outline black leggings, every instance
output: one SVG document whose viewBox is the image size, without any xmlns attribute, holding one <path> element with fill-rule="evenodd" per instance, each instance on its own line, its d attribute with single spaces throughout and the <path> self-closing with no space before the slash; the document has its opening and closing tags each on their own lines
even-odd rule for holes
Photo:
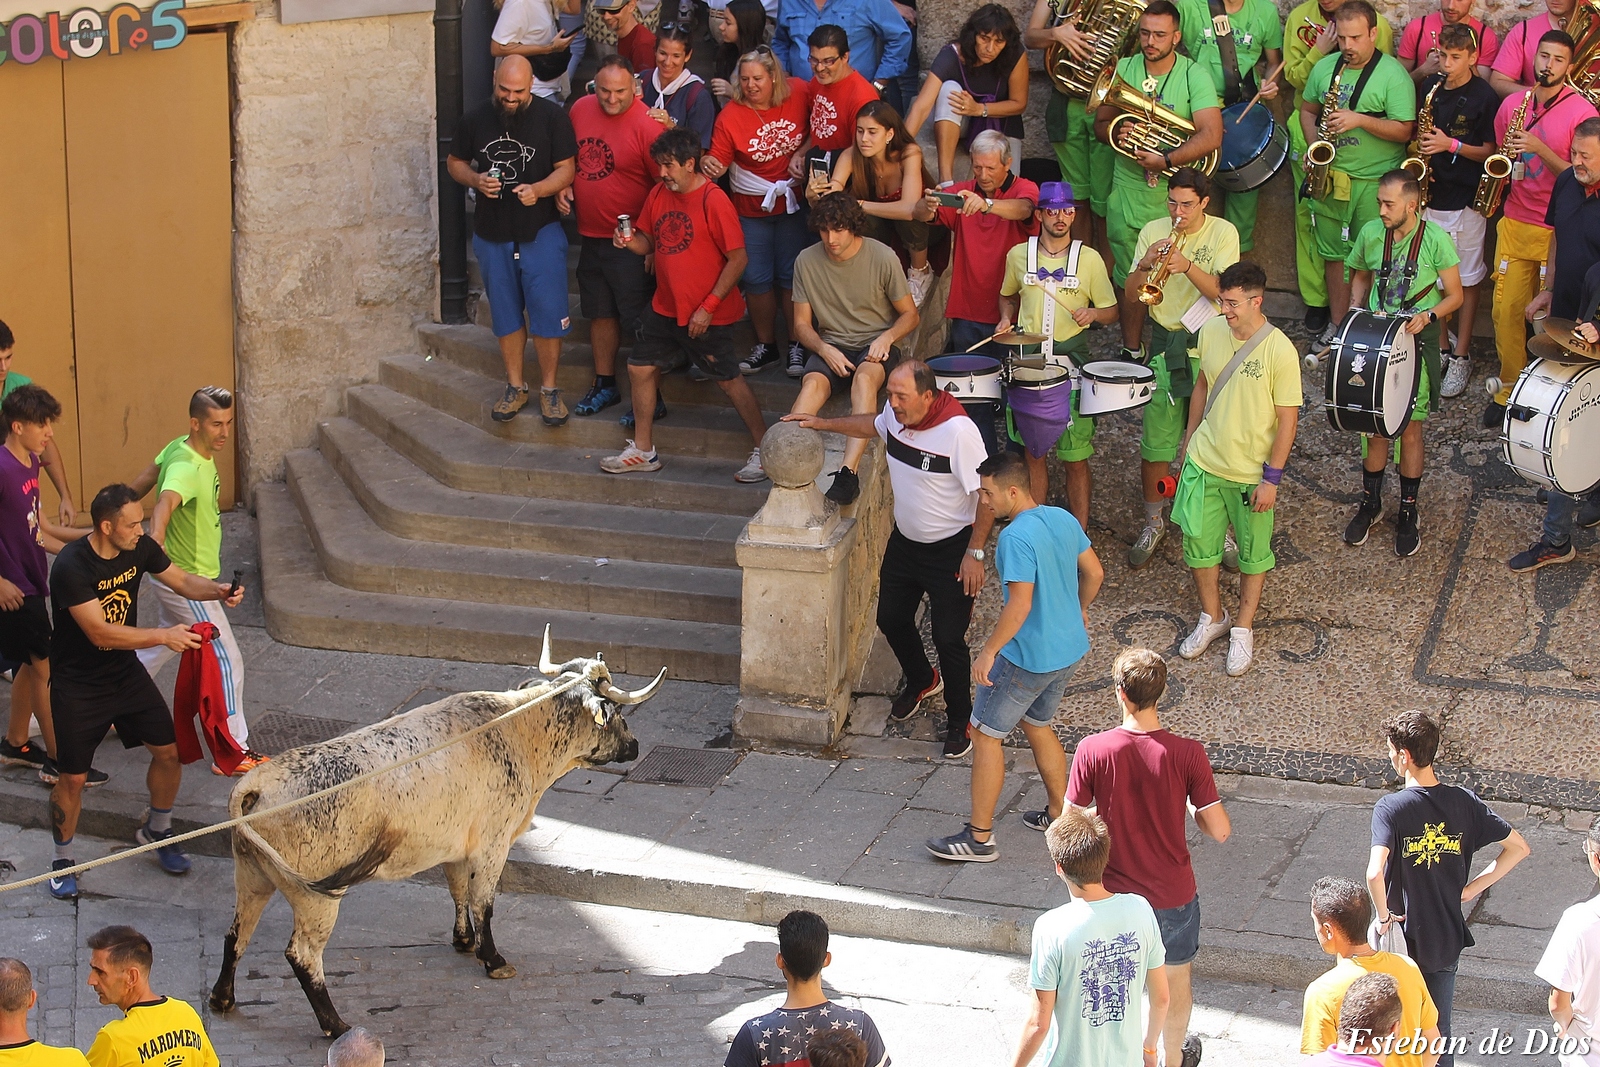
<svg viewBox="0 0 1600 1067">
<path fill-rule="evenodd" d="M 950 729 L 966 729 L 972 711 L 970 654 L 965 637 L 975 600 L 964 592 L 959 574 L 971 536 L 970 526 L 952 537 L 930 543 L 915 542 L 905 536 L 896 528 L 891 532 L 881 567 L 877 626 L 887 639 L 913 691 L 930 684 L 933 675 L 916 622 L 916 613 L 924 594 L 929 598 L 933 641 L 945 684 L 944 696 Z"/>
</svg>

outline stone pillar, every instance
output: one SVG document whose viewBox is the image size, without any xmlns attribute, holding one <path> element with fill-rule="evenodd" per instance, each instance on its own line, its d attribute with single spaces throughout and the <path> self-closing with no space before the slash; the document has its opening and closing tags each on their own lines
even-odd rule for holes
<svg viewBox="0 0 1600 1067">
<path fill-rule="evenodd" d="M 859 535 L 855 518 L 842 518 L 837 507 L 823 496 L 814 482 L 824 466 L 826 452 L 821 435 L 791 423 L 778 423 L 767 432 L 761 444 L 763 463 L 774 485 L 767 502 L 749 523 L 737 542 L 736 557 L 743 571 L 741 694 L 733 722 L 734 732 L 744 739 L 821 747 L 831 744 L 840 734 L 849 705 L 848 562 Z"/>
</svg>

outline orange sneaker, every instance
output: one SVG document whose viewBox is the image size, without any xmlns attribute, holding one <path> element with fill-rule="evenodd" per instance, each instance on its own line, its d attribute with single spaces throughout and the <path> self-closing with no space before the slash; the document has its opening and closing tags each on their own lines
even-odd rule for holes
<svg viewBox="0 0 1600 1067">
<path fill-rule="evenodd" d="M 242 759 L 231 776 L 237 777 L 241 776 L 257 766 L 268 761 L 271 757 L 247 748 Z M 228 775 L 214 762 L 211 769 L 214 775 L 223 776 Z"/>
</svg>

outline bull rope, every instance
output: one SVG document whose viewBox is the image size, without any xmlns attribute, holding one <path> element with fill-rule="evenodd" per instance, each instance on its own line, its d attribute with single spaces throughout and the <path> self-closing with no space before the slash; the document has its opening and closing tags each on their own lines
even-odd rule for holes
<svg viewBox="0 0 1600 1067">
<path fill-rule="evenodd" d="M 17 882 L 0 884 L 0 894 L 33 886 L 67 874 L 76 874 L 166 847 L 244 825 L 312 802 L 426 758 L 458 743 L 497 726 L 543 702 L 591 680 L 586 672 L 581 674 L 463 733 L 389 765 L 373 769 L 302 797 L 238 817 L 125 850 L 59 870 L 55 870 Z"/>
</svg>

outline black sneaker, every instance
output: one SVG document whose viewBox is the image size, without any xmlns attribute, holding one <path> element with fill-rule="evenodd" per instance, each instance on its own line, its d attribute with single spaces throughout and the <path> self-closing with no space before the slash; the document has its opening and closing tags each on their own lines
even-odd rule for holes
<svg viewBox="0 0 1600 1067">
<path fill-rule="evenodd" d="M 1181 1049 L 1181 1067 L 1198 1067 L 1201 1061 L 1203 1049 L 1200 1039 L 1193 1035 L 1187 1035 Z"/>
<path fill-rule="evenodd" d="M 1030 810 L 1022 813 L 1021 820 L 1029 828 L 1042 832 L 1047 830 L 1053 821 L 1046 810 Z"/>
<path fill-rule="evenodd" d="M 1306 330 L 1314 336 L 1320 334 L 1328 325 L 1330 321 L 1330 308 L 1325 306 L 1308 306 L 1303 320 Z"/>
<path fill-rule="evenodd" d="M 1570 542 L 1560 546 L 1551 545 L 1541 540 L 1533 544 L 1529 549 L 1514 556 L 1508 561 L 1508 565 L 1514 572 L 1523 573 L 1534 571 L 1546 565 L 1569 562 L 1575 558 L 1575 548 Z"/>
<path fill-rule="evenodd" d="M 1397 556 L 1404 558 L 1416 554 L 1420 546 L 1420 538 L 1416 505 L 1402 504 L 1397 515 L 1395 539 L 1395 549 Z"/>
<path fill-rule="evenodd" d="M 603 385 L 597 378 L 590 388 L 572 409 L 573 413 L 582 417 L 591 416 L 608 407 L 621 403 L 621 393 L 615 385 Z"/>
<path fill-rule="evenodd" d="M 14 745 L 0 737 L 0 764 L 30 767 L 36 769 L 42 766 L 48 757 L 43 747 L 34 743 L 31 739 L 25 741 L 20 745 Z"/>
<path fill-rule="evenodd" d="M 630 429 L 634 428 L 636 422 L 633 408 L 630 406 L 627 412 L 619 417 L 619 423 L 622 427 Z M 658 393 L 654 415 L 654 421 L 659 421 L 667 417 L 668 411 L 664 401 Z"/>
<path fill-rule="evenodd" d="M 797 342 L 791 342 L 788 349 L 786 375 L 792 379 L 798 379 L 804 376 L 804 369 L 809 353 Z"/>
<path fill-rule="evenodd" d="M 972 751 L 972 743 L 970 737 L 971 725 L 963 725 L 950 728 L 943 744 L 943 755 L 945 759 L 956 760 L 965 757 Z"/>
<path fill-rule="evenodd" d="M 747 375 L 755 374 L 778 361 L 780 357 L 773 344 L 757 342 L 752 347 L 748 356 L 739 362 L 740 373 Z"/>
<path fill-rule="evenodd" d="M 903 722 L 914 714 L 923 700 L 943 692 L 944 682 L 936 668 L 932 681 L 919 691 L 913 691 L 909 682 L 892 703 L 889 715 L 890 721 Z"/>
<path fill-rule="evenodd" d="M 1382 517 L 1382 509 L 1370 510 L 1364 506 L 1357 510 L 1347 527 L 1343 535 L 1343 541 L 1354 548 L 1366 544 L 1371 527 Z"/>
<path fill-rule="evenodd" d="M 1491 399 L 1484 409 L 1481 420 L 1482 427 L 1486 429 L 1498 429 L 1502 427 L 1505 413 L 1505 406 Z"/>
<path fill-rule="evenodd" d="M 48 882 L 48 889 L 53 897 L 60 900 L 76 900 L 79 894 L 76 875 L 72 873 L 58 877 L 52 876 Z M 51 866 L 52 871 L 62 870 L 74 866 L 74 861 L 70 859 L 54 859 Z"/>
<path fill-rule="evenodd" d="M 842 506 L 846 506 L 852 503 L 859 497 L 860 487 L 858 475 L 848 468 L 842 467 L 834 473 L 832 482 L 825 494 L 826 498 Z"/>
<path fill-rule="evenodd" d="M 925 847 L 935 857 L 946 860 L 966 862 L 991 862 L 999 858 L 998 849 L 991 836 L 989 841 L 977 842 L 970 824 L 964 824 L 963 830 L 957 834 L 928 840 Z"/>
<path fill-rule="evenodd" d="M 58 780 L 59 774 L 54 760 L 47 756 L 39 768 L 39 779 L 46 784 L 54 785 Z M 87 775 L 85 784 L 90 787 L 100 786 L 107 783 L 110 777 L 107 773 L 91 767 Z"/>
</svg>

